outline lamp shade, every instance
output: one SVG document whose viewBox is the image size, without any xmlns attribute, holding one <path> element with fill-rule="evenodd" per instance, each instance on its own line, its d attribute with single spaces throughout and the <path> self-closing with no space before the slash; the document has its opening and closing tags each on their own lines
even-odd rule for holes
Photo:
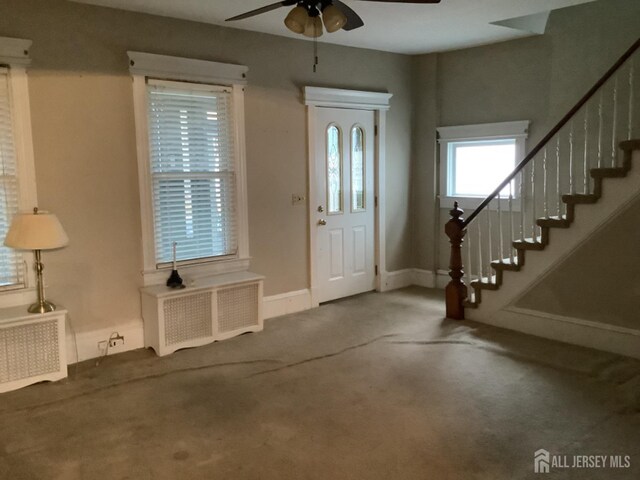
<svg viewBox="0 0 640 480">
<path fill-rule="evenodd" d="M 346 15 L 331 3 L 322 10 L 322 16 L 325 27 L 328 33 L 333 33 L 343 28 L 347 21 Z"/>
<path fill-rule="evenodd" d="M 46 212 L 36 212 L 37 213 L 21 214 L 15 215 L 4 242 L 5 246 L 17 249 L 30 250 L 43 250 L 54 249 L 66 246 L 69 241 L 68 237 L 58 219 L 56 215 Z"/>
</svg>

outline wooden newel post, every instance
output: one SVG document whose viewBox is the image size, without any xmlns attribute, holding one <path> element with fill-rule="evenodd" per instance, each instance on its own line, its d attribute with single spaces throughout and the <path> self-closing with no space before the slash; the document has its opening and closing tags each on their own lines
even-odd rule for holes
<svg viewBox="0 0 640 480">
<path fill-rule="evenodd" d="M 464 211 L 458 207 L 458 203 L 455 201 L 454 208 L 450 211 L 451 219 L 445 224 L 445 233 L 449 237 L 451 245 L 450 268 L 449 273 L 451 280 L 446 287 L 445 291 L 446 295 L 446 315 L 448 319 L 464 320 L 464 308 L 463 303 L 467 296 L 467 288 L 462 281 L 463 271 L 461 248 L 466 231 L 464 228 L 464 221 L 461 217 Z"/>
</svg>

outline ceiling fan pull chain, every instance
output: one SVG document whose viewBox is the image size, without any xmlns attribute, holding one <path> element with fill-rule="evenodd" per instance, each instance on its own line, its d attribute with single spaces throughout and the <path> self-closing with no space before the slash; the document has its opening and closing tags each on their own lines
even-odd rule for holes
<svg viewBox="0 0 640 480">
<path fill-rule="evenodd" d="M 318 46 L 317 37 L 314 37 L 313 41 L 314 47 L 314 59 L 313 72 L 316 73 L 317 69 L 317 65 L 319 64 L 318 57 Z"/>
</svg>

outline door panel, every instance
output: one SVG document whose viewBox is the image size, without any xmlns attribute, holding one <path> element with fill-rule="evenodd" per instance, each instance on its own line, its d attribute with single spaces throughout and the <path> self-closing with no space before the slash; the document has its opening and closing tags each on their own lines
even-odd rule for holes
<svg viewBox="0 0 640 480">
<path fill-rule="evenodd" d="M 366 274 L 366 254 L 367 250 L 366 239 L 366 226 L 353 227 L 353 252 L 354 264 L 353 275 L 359 275 Z"/>
<path fill-rule="evenodd" d="M 344 254 L 343 229 L 335 229 L 330 231 L 329 235 L 330 241 L 329 249 L 330 251 L 330 280 L 342 279 L 344 275 Z"/>
<path fill-rule="evenodd" d="M 319 303 L 372 290 L 375 286 L 374 243 L 375 220 L 374 201 L 374 113 L 369 111 L 317 107 L 317 119 L 314 135 L 315 152 L 314 167 L 317 205 L 311 220 L 315 226 L 315 270 L 314 287 Z"/>
</svg>

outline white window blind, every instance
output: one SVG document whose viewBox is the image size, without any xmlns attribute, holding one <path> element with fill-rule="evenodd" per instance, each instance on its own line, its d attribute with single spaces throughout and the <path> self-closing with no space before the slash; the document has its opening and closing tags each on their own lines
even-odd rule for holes
<svg viewBox="0 0 640 480">
<path fill-rule="evenodd" d="M 173 242 L 177 242 L 177 260 L 184 261 L 235 255 L 237 251 L 235 141 L 231 90 L 227 88 L 180 82 L 149 80 L 147 85 L 149 145 L 154 217 L 156 263 L 160 265 L 172 261 Z"/>
<path fill-rule="evenodd" d="M 8 71 L 0 67 L 0 289 L 4 289 L 24 286 L 24 266 L 22 256 L 19 252 L 2 245 L 14 214 L 18 211 L 19 191 L 17 164 L 15 152 Z"/>
</svg>

